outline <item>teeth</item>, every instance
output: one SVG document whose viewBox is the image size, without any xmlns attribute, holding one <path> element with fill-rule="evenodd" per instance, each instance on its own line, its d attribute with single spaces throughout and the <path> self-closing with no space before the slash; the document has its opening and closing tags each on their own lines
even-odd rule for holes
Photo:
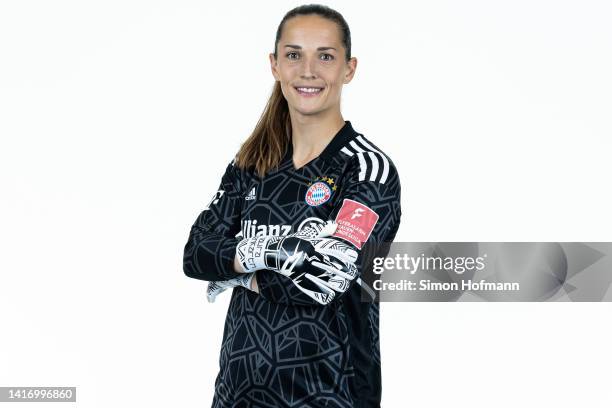
<svg viewBox="0 0 612 408">
<path fill-rule="evenodd" d="M 298 91 L 302 92 L 315 93 L 321 90 L 321 88 L 298 88 L 297 87 Z"/>
</svg>

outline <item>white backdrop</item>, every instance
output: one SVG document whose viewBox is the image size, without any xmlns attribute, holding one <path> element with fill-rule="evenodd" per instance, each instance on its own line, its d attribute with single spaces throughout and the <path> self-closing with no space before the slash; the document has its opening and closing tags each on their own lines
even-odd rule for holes
<svg viewBox="0 0 612 408">
<path fill-rule="evenodd" d="M 273 85 L 268 59 L 279 19 L 298 2 L 108 1 L 4 1 L 0 8 L 0 386 L 77 386 L 77 407 L 210 407 L 229 295 L 223 295 L 212 305 L 205 302 L 205 283 L 182 275 L 182 251 L 192 223 L 215 191 L 226 165 L 255 125 Z M 389 154 L 401 173 L 403 220 L 396 241 L 612 241 L 610 174 L 612 91 L 612 6 L 607 1 L 427 1 L 330 2 L 349 22 L 358 65 L 355 80 L 343 89 L 343 117 Z M 383 407 L 610 407 L 612 396 L 606 380 L 612 360 L 609 303 L 448 303 L 387 303 L 382 306 Z"/>
</svg>

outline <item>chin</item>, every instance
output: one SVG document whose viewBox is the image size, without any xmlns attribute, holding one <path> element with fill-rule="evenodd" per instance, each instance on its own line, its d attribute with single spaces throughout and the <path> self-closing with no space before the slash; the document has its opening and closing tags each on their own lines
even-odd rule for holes
<svg viewBox="0 0 612 408">
<path fill-rule="evenodd" d="M 320 114 L 324 112 L 324 109 L 301 109 L 297 108 L 299 109 L 295 109 L 296 112 L 304 116 L 314 116 Z"/>
</svg>

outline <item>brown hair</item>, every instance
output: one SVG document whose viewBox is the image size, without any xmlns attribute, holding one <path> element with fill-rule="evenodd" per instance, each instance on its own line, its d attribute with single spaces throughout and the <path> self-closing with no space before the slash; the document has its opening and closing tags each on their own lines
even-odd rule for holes
<svg viewBox="0 0 612 408">
<path fill-rule="evenodd" d="M 257 174 L 262 177 L 272 169 L 278 166 L 284 155 L 292 137 L 291 120 L 287 102 L 282 92 L 280 82 L 276 81 L 264 110 L 259 119 L 253 132 L 242 145 L 236 156 L 235 164 L 241 169 L 254 168 Z M 297 7 L 287 12 L 281 21 L 277 29 L 274 50 L 274 57 L 278 59 L 277 48 L 286 21 L 296 16 L 314 14 L 335 22 L 339 26 L 345 51 L 345 62 L 351 58 L 351 39 L 349 27 L 342 15 L 336 11 L 326 6 L 317 4 L 309 4 Z"/>
</svg>

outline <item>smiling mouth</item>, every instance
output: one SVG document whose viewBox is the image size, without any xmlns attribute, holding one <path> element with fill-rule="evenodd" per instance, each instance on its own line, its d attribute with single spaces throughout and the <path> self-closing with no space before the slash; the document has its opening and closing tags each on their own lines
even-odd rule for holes
<svg viewBox="0 0 612 408">
<path fill-rule="evenodd" d="M 298 93 L 299 94 L 305 96 L 312 96 L 320 94 L 321 92 L 324 88 L 316 87 L 294 87 Z"/>
</svg>

